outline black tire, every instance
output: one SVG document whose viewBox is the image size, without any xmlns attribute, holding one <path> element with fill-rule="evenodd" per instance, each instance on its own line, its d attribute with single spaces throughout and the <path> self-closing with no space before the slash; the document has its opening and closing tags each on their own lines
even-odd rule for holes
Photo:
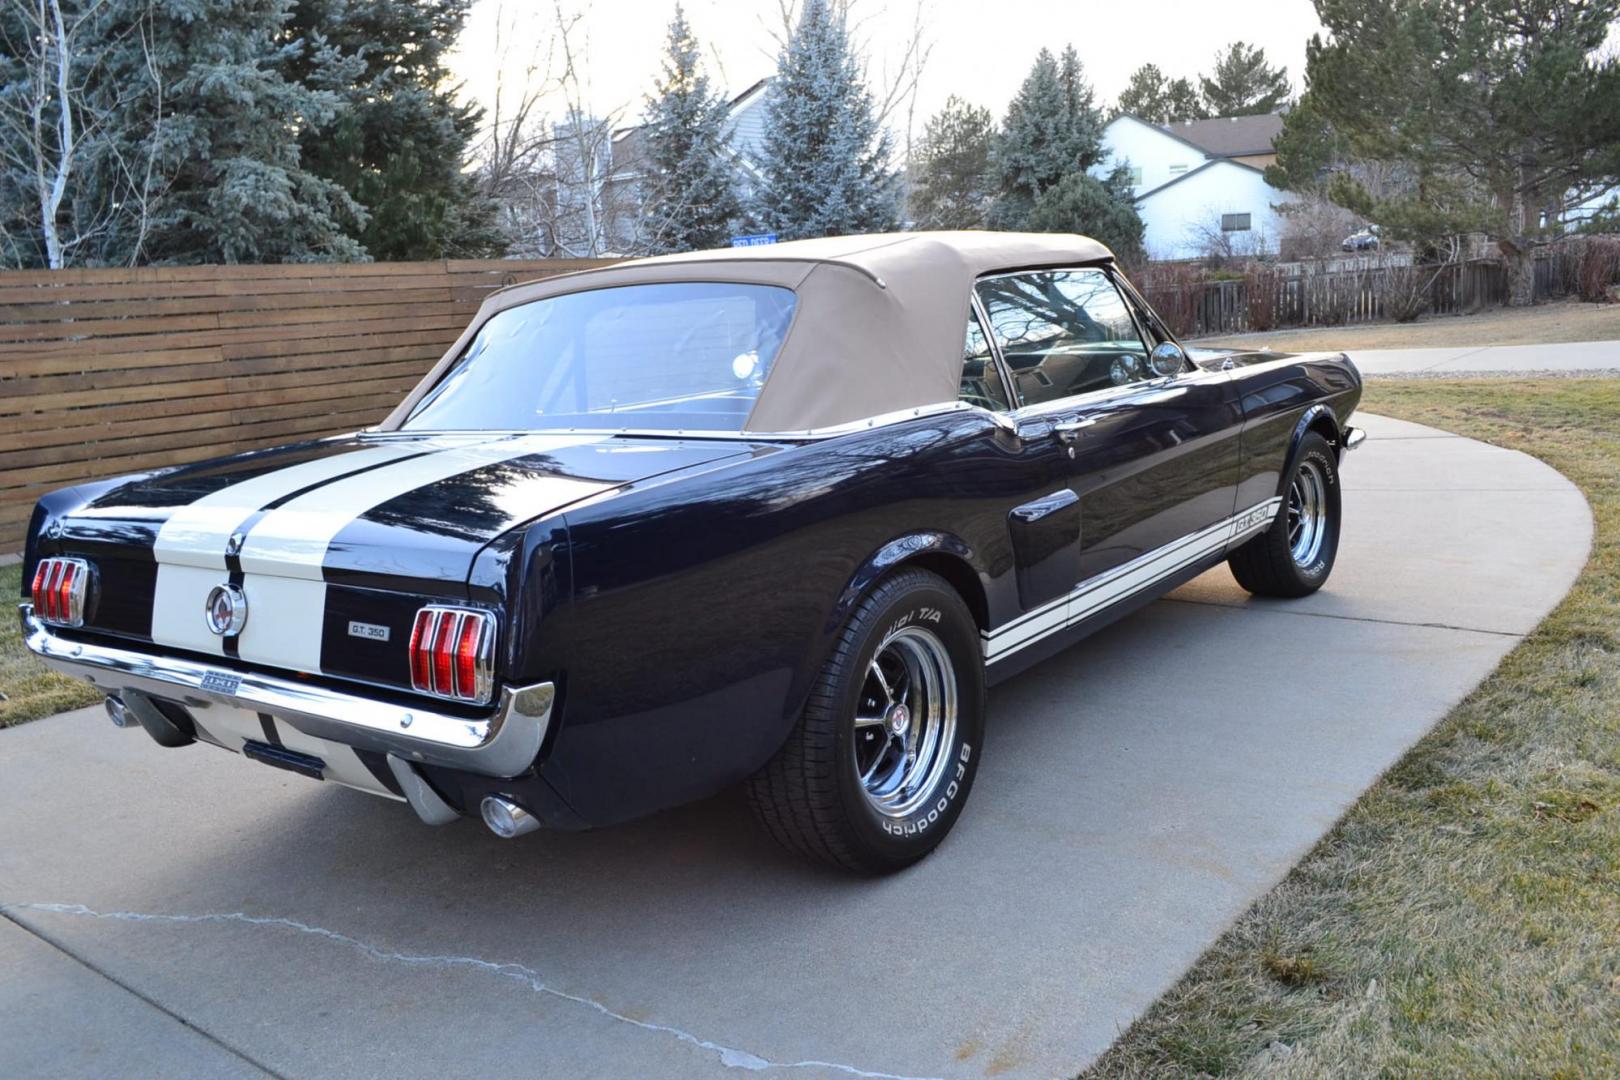
<svg viewBox="0 0 1620 1080">
<path fill-rule="evenodd" d="M 941 842 L 962 810 L 976 773 L 983 731 L 985 680 L 979 631 L 964 601 L 946 581 L 929 571 L 909 568 L 885 578 L 854 607 L 813 687 L 801 716 L 780 751 L 746 784 L 749 804 L 767 832 L 790 850 L 855 872 L 873 874 L 896 871 L 924 857 Z M 943 674 L 930 683 L 926 673 L 947 661 L 955 691 L 954 725 L 945 724 L 949 696 Z M 908 738 L 919 764 L 906 764 Z M 921 711 L 914 715 L 907 706 L 908 697 Z M 889 721 L 875 725 L 870 718 L 880 715 Z M 875 661 L 883 680 L 872 676 Z M 890 694 L 884 705 L 879 690 Z M 893 792 L 881 790 L 892 780 Z"/>
<path fill-rule="evenodd" d="M 1232 552 L 1227 561 L 1238 584 L 1254 595 L 1295 598 L 1314 593 L 1328 580 L 1335 562 L 1340 535 L 1341 497 L 1336 455 L 1330 443 L 1317 432 L 1308 432 L 1300 442 L 1283 486 L 1283 505 L 1270 527 Z M 1296 523 L 1309 516 L 1310 492 L 1314 488 L 1321 513 L 1315 543 L 1301 543 Z"/>
</svg>

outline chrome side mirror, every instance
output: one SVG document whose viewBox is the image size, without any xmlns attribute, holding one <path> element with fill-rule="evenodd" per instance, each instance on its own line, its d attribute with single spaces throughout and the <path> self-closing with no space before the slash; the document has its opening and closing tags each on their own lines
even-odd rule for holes
<svg viewBox="0 0 1620 1080">
<path fill-rule="evenodd" d="M 1181 373 L 1186 367 L 1187 357 L 1183 349 L 1173 341 L 1165 341 L 1158 344 L 1149 355 L 1148 365 L 1155 375 L 1161 377 L 1172 377 Z"/>
</svg>

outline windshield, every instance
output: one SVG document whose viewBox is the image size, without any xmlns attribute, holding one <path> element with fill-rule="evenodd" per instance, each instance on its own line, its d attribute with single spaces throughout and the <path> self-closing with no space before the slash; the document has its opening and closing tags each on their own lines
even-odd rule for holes
<svg viewBox="0 0 1620 1080">
<path fill-rule="evenodd" d="M 412 410 L 402 427 L 408 430 L 531 430 L 559 428 L 740 431 L 786 334 L 796 301 L 792 290 L 775 286 L 692 282 L 622 286 L 567 294 L 526 303 L 494 314 L 480 329 L 462 356 Z"/>
</svg>

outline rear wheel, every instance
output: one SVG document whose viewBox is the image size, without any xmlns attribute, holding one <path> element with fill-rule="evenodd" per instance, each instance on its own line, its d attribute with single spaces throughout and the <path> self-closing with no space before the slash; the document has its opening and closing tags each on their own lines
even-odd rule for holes
<svg viewBox="0 0 1620 1080">
<path fill-rule="evenodd" d="M 1330 442 L 1314 431 L 1302 439 L 1285 486 L 1283 507 L 1269 529 L 1245 543 L 1229 556 L 1229 565 L 1238 583 L 1253 594 L 1280 597 L 1302 597 L 1319 589 L 1330 576 L 1336 557 L 1340 528 L 1341 497 L 1336 458 Z"/>
<path fill-rule="evenodd" d="M 975 774 L 983 726 L 984 672 L 977 627 L 961 598 L 942 578 L 923 570 L 905 570 L 886 579 L 856 606 L 812 690 L 805 709 L 782 749 L 747 785 L 750 803 L 767 832 L 793 851 L 859 872 L 883 873 L 907 866 L 936 848 L 959 814 Z"/>
</svg>

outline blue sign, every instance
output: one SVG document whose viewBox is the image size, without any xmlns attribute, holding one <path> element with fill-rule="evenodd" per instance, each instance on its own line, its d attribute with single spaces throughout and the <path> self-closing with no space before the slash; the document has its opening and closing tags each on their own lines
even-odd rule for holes
<svg viewBox="0 0 1620 1080">
<path fill-rule="evenodd" d="M 731 238 L 730 243 L 732 247 L 742 247 L 766 245 L 777 243 L 777 235 L 773 233 L 758 234 L 737 236 Z"/>
</svg>

